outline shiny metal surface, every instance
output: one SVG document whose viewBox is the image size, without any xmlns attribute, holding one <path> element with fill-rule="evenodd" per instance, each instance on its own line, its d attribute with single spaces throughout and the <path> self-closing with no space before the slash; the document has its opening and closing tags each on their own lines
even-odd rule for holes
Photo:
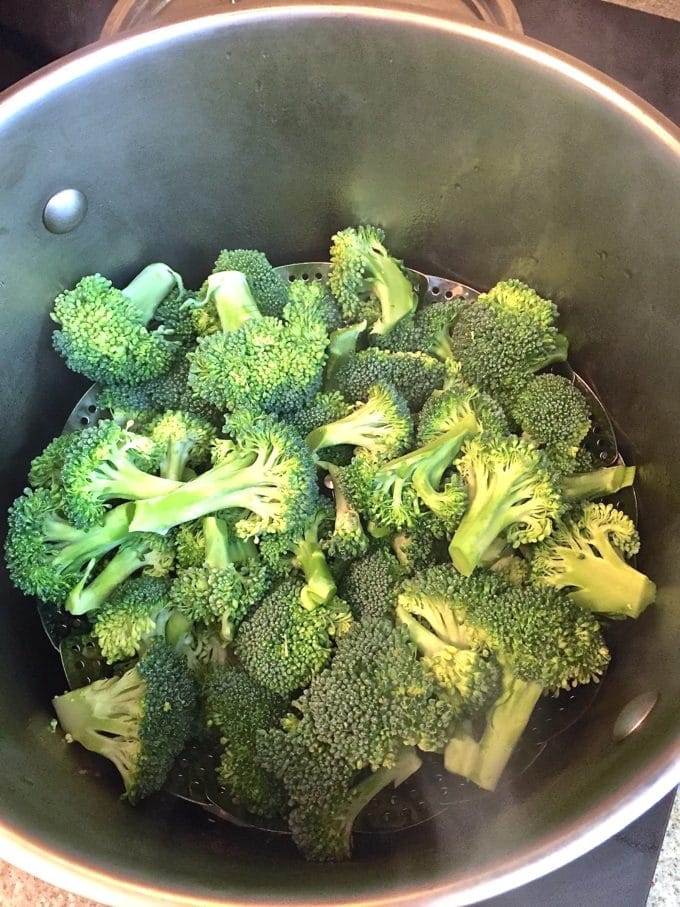
<svg viewBox="0 0 680 907">
<path fill-rule="evenodd" d="M 481 799 L 476 814 L 459 823 L 454 810 L 410 832 L 366 838 L 350 865 L 304 866 L 285 840 L 198 821 L 179 801 L 156 800 L 134 811 L 117 801 L 114 775 L 61 742 L 49 729 L 48 697 L 64 686 L 30 606 L 6 587 L 0 637 L 0 759 L 0 854 L 46 879 L 111 904 L 437 903 L 467 904 L 523 883 L 587 851 L 634 819 L 680 781 L 679 674 L 677 666 L 680 512 L 678 309 L 677 225 L 680 221 L 680 133 L 624 90 L 570 59 L 509 34 L 410 12 L 319 6 L 235 12 L 138 35 L 72 58 L 6 95 L 0 107 L 0 377 L 2 384 L 2 506 L 21 489 L 27 461 L 63 423 L 82 386 L 50 352 L 48 310 L 53 295 L 85 272 L 100 270 L 123 282 L 144 261 L 166 259 L 195 284 L 221 246 L 251 244 L 267 249 L 275 261 L 323 259 L 328 235 L 339 225 L 363 220 L 382 222 L 396 251 L 425 273 L 441 273 L 478 287 L 514 273 L 558 300 L 573 344 L 575 366 L 599 393 L 639 467 L 640 520 L 645 546 L 641 566 L 659 582 L 660 602 L 631 627 L 614 627 L 615 662 L 589 712 L 505 792 Z M 80 186 L 90 202 L 86 228 L 56 237 L 40 223 L 45 199 L 68 184 Z M 660 700 L 638 731 L 615 744 L 610 733 L 615 719 L 628 702 L 653 689 Z"/>
<path fill-rule="evenodd" d="M 70 232 L 82 222 L 87 212 L 87 199 L 81 191 L 76 189 L 65 189 L 56 193 L 46 202 L 43 212 L 42 220 L 46 229 L 55 234 L 61 234 Z"/>
</svg>

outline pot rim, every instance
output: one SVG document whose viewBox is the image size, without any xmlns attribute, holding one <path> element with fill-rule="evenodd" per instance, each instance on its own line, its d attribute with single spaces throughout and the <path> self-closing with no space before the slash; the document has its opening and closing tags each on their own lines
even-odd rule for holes
<svg viewBox="0 0 680 907">
<path fill-rule="evenodd" d="M 27 107 L 100 68 L 151 47 L 245 23 L 275 19 L 350 17 L 392 21 L 414 28 L 436 30 L 490 46 L 533 62 L 538 68 L 562 75 L 628 117 L 677 158 L 680 174 L 680 129 L 644 100 L 603 73 L 569 55 L 533 39 L 517 36 L 490 26 L 459 21 L 400 5 L 380 7 L 328 3 L 313 6 L 303 2 L 272 6 L 259 0 L 246 10 L 232 10 L 120 37 L 87 47 L 53 63 L 0 94 L 0 127 L 9 123 Z M 680 783 L 680 728 L 675 738 L 621 788 L 605 796 L 587 812 L 540 841 L 500 861 L 438 886 L 405 888 L 398 893 L 347 899 L 343 903 L 366 907 L 419 902 L 446 903 L 446 907 L 469 904 L 501 894 L 555 870 L 590 851 L 627 826 Z M 116 907 L 210 907 L 252 907 L 254 900 L 204 897 L 114 875 L 97 865 L 77 861 L 0 817 L 0 856 L 21 869 L 62 888 Z M 286 901 L 292 907 L 314 905 L 314 900 L 302 898 Z M 278 907 L 277 900 L 260 900 L 262 907 Z"/>
</svg>

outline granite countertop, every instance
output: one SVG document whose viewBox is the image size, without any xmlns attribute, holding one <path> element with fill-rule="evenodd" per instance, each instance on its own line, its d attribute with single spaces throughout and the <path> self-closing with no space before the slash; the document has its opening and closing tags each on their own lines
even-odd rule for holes
<svg viewBox="0 0 680 907">
<path fill-rule="evenodd" d="M 94 907 L 103 907 L 98 903 L 69 893 L 40 881 L 5 862 L 0 861 L 0 906 L 5 907 Z M 680 794 L 677 795 L 671 814 L 668 827 L 646 907 L 674 907 L 680 904 Z M 641 904 L 627 904 L 626 907 L 645 907 Z"/>
</svg>

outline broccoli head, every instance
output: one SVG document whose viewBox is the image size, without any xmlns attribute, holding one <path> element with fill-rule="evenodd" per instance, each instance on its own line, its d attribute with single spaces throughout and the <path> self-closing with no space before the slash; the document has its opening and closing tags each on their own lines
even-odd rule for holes
<svg viewBox="0 0 680 907">
<path fill-rule="evenodd" d="M 343 394 L 348 401 L 365 400 L 371 386 L 382 383 L 390 384 L 403 396 L 412 412 L 419 412 L 425 401 L 433 391 L 444 386 L 448 374 L 446 366 L 438 360 L 424 353 L 414 352 L 393 352 L 376 348 L 370 348 L 359 352 L 347 360 L 335 373 L 333 386 Z"/>
<path fill-rule="evenodd" d="M 404 318 L 387 334 L 370 334 L 371 345 L 397 352 L 424 352 L 443 360 L 451 358 L 450 333 L 451 327 L 467 304 L 460 296 L 449 299 L 443 299 L 431 305 L 424 305 L 416 311 L 412 319 Z"/>
<path fill-rule="evenodd" d="M 250 291 L 257 302 L 257 306 L 263 315 L 280 318 L 289 300 L 288 289 L 285 283 L 273 267 L 264 253 L 254 250 L 237 249 L 221 251 L 216 261 L 213 273 L 235 271 L 243 273 L 247 280 Z"/>
<path fill-rule="evenodd" d="M 340 593 L 343 599 L 347 601 L 357 618 L 393 616 L 396 606 L 397 590 L 406 572 L 389 548 L 379 545 L 363 556 L 355 559 L 349 563 L 340 583 Z"/>
<path fill-rule="evenodd" d="M 344 327 L 344 321 L 341 311 L 328 286 L 320 280 L 309 280 L 296 280 L 290 284 L 288 291 L 290 300 L 300 306 L 309 306 L 318 311 L 327 333 L 329 334 Z"/>
<path fill-rule="evenodd" d="M 360 515 L 350 501 L 345 484 L 345 474 L 342 468 L 326 462 L 324 466 L 332 483 L 335 505 L 335 521 L 332 534 L 325 540 L 324 547 L 330 557 L 342 560 L 351 560 L 365 554 L 368 549 L 369 541 L 362 524 Z"/>
<path fill-rule="evenodd" d="M 182 481 L 187 466 L 195 467 L 202 466 L 210 459 L 211 445 L 216 436 L 215 427 L 208 421 L 188 412 L 180 411 L 166 411 L 151 422 L 147 428 L 147 434 L 160 451 L 160 472 L 162 477 L 175 481 Z"/>
<path fill-rule="evenodd" d="M 507 421 L 501 407 L 488 395 L 481 392 L 475 387 L 456 379 L 448 381 L 445 389 L 434 391 L 425 403 L 419 415 L 417 436 L 420 443 L 425 444 L 442 435 L 463 429 L 466 437 L 482 433 L 493 435 L 504 435 L 508 433 Z"/>
</svg>

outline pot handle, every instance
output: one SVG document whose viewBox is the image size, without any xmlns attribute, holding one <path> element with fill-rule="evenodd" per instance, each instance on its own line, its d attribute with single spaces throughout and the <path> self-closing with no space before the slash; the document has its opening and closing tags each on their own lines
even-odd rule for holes
<svg viewBox="0 0 680 907">
<path fill-rule="evenodd" d="M 270 0 L 265 4 L 248 0 L 117 0 L 101 30 L 100 39 L 104 40 L 112 38 L 124 32 L 141 31 L 205 15 L 263 5 L 272 6 L 311 3 L 310 0 Z M 393 0 L 390 6 L 401 6 L 439 14 L 446 17 L 485 23 L 498 26 L 518 34 L 523 34 L 522 22 L 512 0 Z M 354 5 L 374 5 L 369 0 L 364 4 L 359 0 L 349 0 Z"/>
</svg>

